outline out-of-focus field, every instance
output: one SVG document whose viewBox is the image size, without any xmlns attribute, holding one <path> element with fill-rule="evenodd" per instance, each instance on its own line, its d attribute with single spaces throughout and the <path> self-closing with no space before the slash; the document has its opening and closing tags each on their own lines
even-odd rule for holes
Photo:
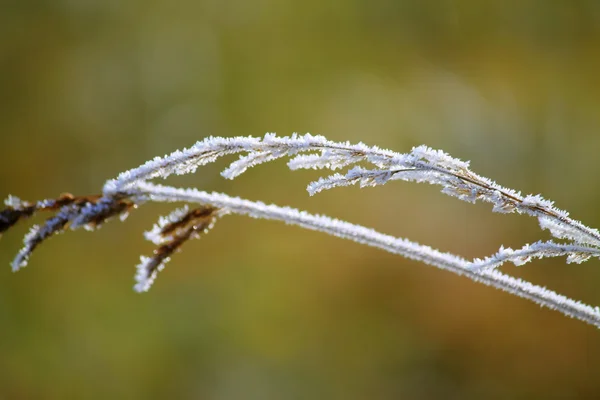
<svg viewBox="0 0 600 400">
<path fill-rule="evenodd" d="M 600 227 L 600 3 L 592 0 L 506 0 L 502 1 L 450 0 L 291 1 L 193 0 L 171 1 L 9 0 L 0 6 L 0 198 L 12 194 L 29 199 L 98 192 L 105 180 L 148 159 L 191 144 L 207 136 L 312 133 L 404 151 L 423 143 L 472 162 L 473 170 L 526 193 L 541 193 L 588 225 Z M 150 204 L 134 212 L 125 223 L 114 221 L 95 233 L 69 232 L 42 244 L 25 270 L 12 275 L 9 264 L 28 228 L 25 223 L 1 237 L 0 248 L 0 399 L 378 399 L 587 399 L 600 397 L 600 332 L 593 327 L 459 277 L 370 248 L 272 222 L 229 217 L 219 221 L 210 235 L 186 245 L 172 260 L 148 294 L 132 292 L 134 268 L 140 254 L 150 254 L 153 246 L 141 236 L 170 207 Z M 514 247 L 547 237 L 530 217 L 493 214 L 489 205 L 471 205 L 440 194 L 436 187 L 396 182 L 375 189 L 342 188 L 310 198 L 304 188 L 318 173 L 288 171 L 284 162 L 261 166 L 230 183 L 219 176 L 224 161 L 172 182 L 325 213 L 473 258 L 494 253 L 501 244 Z M 600 304 L 600 261 L 571 266 L 561 259 L 538 261 L 520 269 L 508 264 L 503 269 L 591 304 Z"/>
</svg>

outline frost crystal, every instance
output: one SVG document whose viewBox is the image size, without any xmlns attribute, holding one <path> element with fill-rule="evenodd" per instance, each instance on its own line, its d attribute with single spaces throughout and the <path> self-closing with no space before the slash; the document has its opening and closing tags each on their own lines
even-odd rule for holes
<svg viewBox="0 0 600 400">
<path fill-rule="evenodd" d="M 24 239 L 24 246 L 13 262 L 13 270 L 25 266 L 32 251 L 42 242 L 56 233 L 63 232 L 67 227 L 93 229 L 115 216 L 124 219 L 133 208 L 147 201 L 199 204 L 198 208 L 183 207 L 160 219 L 144 236 L 158 246 L 151 257 L 142 257 L 136 269 L 135 291 L 147 291 L 173 254 L 188 240 L 198 237 L 212 227 L 217 217 L 228 213 L 280 221 L 371 246 L 465 276 L 474 281 L 495 287 L 600 327 L 600 309 L 588 306 L 541 287 L 500 273 L 497 268 L 507 262 L 522 265 L 536 258 L 566 256 L 567 263 L 580 263 L 600 256 L 600 232 L 570 218 L 568 213 L 555 207 L 553 203 L 539 195 L 523 195 L 519 192 L 502 186 L 471 171 L 469 163 L 423 145 L 403 154 L 360 143 L 334 142 L 322 136 L 309 134 L 280 137 L 268 132 L 264 137 L 207 138 L 186 149 L 176 151 L 162 157 L 157 157 L 106 182 L 101 195 L 78 197 L 67 194 L 30 204 L 10 195 L 5 201 L 6 209 L 0 211 L 0 232 L 4 232 L 15 224 L 39 211 L 51 211 L 55 214 L 41 226 L 34 226 Z M 479 201 L 490 203 L 494 212 L 523 214 L 537 218 L 542 229 L 548 230 L 553 237 L 565 241 L 560 243 L 550 241 L 528 244 L 517 250 L 501 247 L 497 253 L 485 258 L 470 261 L 408 240 L 385 235 L 368 228 L 287 207 L 281 207 L 194 189 L 182 189 L 150 183 L 155 179 L 195 172 L 197 168 L 228 155 L 239 155 L 222 173 L 223 178 L 234 179 L 252 167 L 287 157 L 289 169 L 327 169 L 335 172 L 309 184 L 307 188 L 310 195 L 338 187 L 358 184 L 362 187 L 382 185 L 395 180 L 427 183 L 440 186 L 443 193 L 470 203 Z"/>
<path fill-rule="evenodd" d="M 8 198 L 5 199 L 4 203 L 7 207 L 18 208 L 22 207 L 23 205 L 23 203 L 20 198 L 17 197 L 12 195 L 9 195 Z"/>
</svg>

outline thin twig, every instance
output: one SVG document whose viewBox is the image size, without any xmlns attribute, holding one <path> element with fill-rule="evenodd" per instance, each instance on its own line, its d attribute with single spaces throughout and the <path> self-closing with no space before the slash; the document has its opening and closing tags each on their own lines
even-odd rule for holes
<svg viewBox="0 0 600 400">
<path fill-rule="evenodd" d="M 497 288 L 594 325 L 600 328 L 600 310 L 525 281 L 502 274 L 496 269 L 508 260 L 519 266 L 535 258 L 567 256 L 567 262 L 579 263 L 600 255 L 600 232 L 569 217 L 567 212 L 554 207 L 553 203 L 537 195 L 523 195 L 476 174 L 469 169 L 469 163 L 452 157 L 441 151 L 422 146 L 413 148 L 411 152 L 402 154 L 362 144 L 338 143 L 313 135 L 282 137 L 268 134 L 263 138 L 244 137 L 226 138 L 208 138 L 187 149 L 156 158 L 105 183 L 102 195 L 76 197 L 68 194 L 35 203 L 24 202 L 13 196 L 6 200 L 6 209 L 0 211 L 0 234 L 38 211 L 48 211 L 56 213 L 41 227 L 34 226 L 26 237 L 24 246 L 13 262 L 14 270 L 24 266 L 33 250 L 43 241 L 68 227 L 94 229 L 115 216 L 125 218 L 131 210 L 146 202 L 183 202 L 203 205 L 195 209 L 180 208 L 158 222 L 145 236 L 158 246 L 152 257 L 143 257 L 137 269 L 135 290 L 146 291 L 169 259 L 186 242 L 212 227 L 217 217 L 230 213 L 265 219 L 276 220 L 371 246 L 465 276 L 472 280 Z M 461 257 L 401 238 L 392 237 L 361 226 L 287 207 L 276 206 L 194 189 L 183 189 L 149 183 L 154 178 L 166 178 L 172 174 L 192 174 L 198 167 L 216 161 L 219 157 L 241 153 L 239 159 L 233 162 L 221 175 L 232 180 L 253 166 L 290 156 L 289 168 L 293 170 L 306 168 L 335 170 L 361 163 L 371 164 L 372 170 L 355 165 L 344 174 L 336 173 L 308 185 L 309 194 L 340 186 L 359 184 L 363 186 L 383 185 L 392 180 L 423 182 L 442 186 L 442 192 L 472 203 L 479 200 L 494 204 L 493 211 L 504 213 L 516 212 L 538 218 L 541 228 L 549 230 L 552 236 L 566 242 L 540 241 L 517 250 L 501 248 L 496 254 L 481 260 L 468 261 Z"/>
</svg>

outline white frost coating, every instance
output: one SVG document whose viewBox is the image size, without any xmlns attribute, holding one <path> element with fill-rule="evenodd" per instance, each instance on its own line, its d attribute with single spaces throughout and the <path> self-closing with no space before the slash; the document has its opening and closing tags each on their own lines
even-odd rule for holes
<svg viewBox="0 0 600 400">
<path fill-rule="evenodd" d="M 148 291 L 157 277 L 158 273 L 162 271 L 167 263 L 171 260 L 170 255 L 163 258 L 154 258 L 141 256 L 141 262 L 136 267 L 137 271 L 135 277 L 136 283 L 134 287 L 134 291 L 141 292 Z M 175 210 L 165 217 L 160 217 L 158 223 L 154 225 L 151 231 L 145 232 L 145 238 L 157 245 L 163 245 L 173 241 L 175 238 L 176 233 L 165 235 L 162 231 L 169 224 L 181 221 L 189 211 L 188 205 Z M 216 216 L 222 216 L 227 214 L 227 210 L 219 210 L 214 213 L 210 220 L 209 224 L 203 229 L 202 233 L 207 233 L 214 225 L 216 220 Z M 189 238 L 199 238 L 198 232 L 194 232 Z"/>
<path fill-rule="evenodd" d="M 56 202 L 56 200 L 54 199 L 46 199 L 37 202 L 36 205 L 37 208 L 40 209 L 51 207 L 55 206 Z"/>
<path fill-rule="evenodd" d="M 279 137 L 269 133 L 262 138 L 244 137 L 225 138 L 211 137 L 197 143 L 190 148 L 148 162 L 139 167 L 123 173 L 114 180 L 108 181 L 103 189 L 106 196 L 134 187 L 138 183 L 159 177 L 165 178 L 172 174 L 192 173 L 199 166 L 214 161 L 219 157 L 236 153 L 245 153 L 221 174 L 230 179 L 238 176 L 253 166 L 287 156 L 295 156 L 288 164 L 291 169 L 308 168 L 328 168 L 333 170 L 360 162 L 367 162 L 378 167 L 370 171 L 356 166 L 345 174 L 336 174 L 309 184 L 307 188 L 311 195 L 327 189 L 359 183 L 362 187 L 384 184 L 391 180 L 400 180 L 431 183 L 442 186 L 442 192 L 468 202 L 482 201 L 492 203 L 494 212 L 509 213 L 516 212 L 539 218 L 543 228 L 548 228 L 553 236 L 595 246 L 600 247 L 600 233 L 568 217 L 568 213 L 554 207 L 553 203 L 537 195 L 522 196 L 519 192 L 501 186 L 489 179 L 478 175 L 469 170 L 469 163 L 452 157 L 445 152 L 424 146 L 414 147 L 410 153 L 404 154 L 367 146 L 362 143 L 356 144 L 332 142 L 321 136 L 295 134 L 290 137 Z M 307 155 L 297 155 L 302 152 L 314 153 Z"/>
<path fill-rule="evenodd" d="M 469 202 L 480 200 L 492 203 L 494 211 L 506 213 L 516 212 L 537 217 L 548 217 L 560 226 L 565 226 L 563 231 L 572 231 L 568 237 L 578 242 L 600 246 L 600 233 L 568 217 L 568 213 L 554 207 L 553 203 L 537 195 L 522 196 L 518 192 L 501 186 L 487 178 L 478 175 L 469 170 L 469 163 L 455 158 L 440 150 L 435 150 L 423 145 L 413 148 L 410 153 L 402 154 L 362 144 L 337 143 L 320 136 L 294 134 L 290 137 L 279 137 L 268 132 L 263 138 L 245 137 L 224 138 L 210 137 L 185 150 L 174 152 L 162 158 L 158 157 L 137 168 L 122 173 L 116 179 L 108 181 L 104 187 L 104 195 L 111 195 L 132 187 L 137 183 L 160 177 L 165 178 L 172 174 L 185 174 L 194 172 L 197 167 L 214 161 L 223 156 L 238 153 L 247 153 L 223 172 L 224 177 L 232 179 L 253 166 L 287 156 L 296 156 L 289 164 L 291 168 L 327 168 L 334 169 L 363 161 L 375 165 L 378 169 L 363 173 L 367 175 L 379 173 L 376 177 L 346 175 L 348 179 L 359 182 L 364 186 L 382 184 L 392 179 L 431 183 L 443 186 L 443 192 Z M 312 194 L 334 187 L 350 185 L 355 182 L 342 182 L 338 175 L 313 183 L 308 188 Z M 317 154 L 297 156 L 298 152 L 321 152 L 321 156 Z M 414 170 L 412 173 L 398 173 L 399 170 Z M 393 173 L 389 178 L 384 175 L 385 171 Z M 550 232 L 560 231 L 555 229 Z"/>
<path fill-rule="evenodd" d="M 47 220 L 43 226 L 34 225 L 24 237 L 24 246 L 13 260 L 11 264 L 13 271 L 17 271 L 27 265 L 29 257 L 37 245 L 43 240 L 53 234 L 62 232 L 62 227 L 76 215 L 77 211 L 76 207 L 71 205 L 62 207 L 59 213 Z"/>
<path fill-rule="evenodd" d="M 354 167 L 344 175 L 337 173 L 324 178 L 320 178 L 316 181 L 312 182 L 307 186 L 307 190 L 311 196 L 325 190 L 328 190 L 333 188 L 358 184 L 362 187 L 383 185 L 390 180 L 401 180 L 422 182 L 427 181 L 431 184 L 434 180 L 435 172 L 412 169 L 405 169 L 401 170 L 395 169 L 386 169 L 382 170 L 378 169 L 372 170 L 365 169 L 361 167 Z"/>
<path fill-rule="evenodd" d="M 24 266 L 30 253 L 44 238 L 61 231 L 65 224 L 70 224 L 72 228 L 94 226 L 90 223 L 114 212 L 115 202 L 125 197 L 136 205 L 148 200 L 168 202 L 177 201 L 206 204 L 220 208 L 220 214 L 229 212 L 259 218 L 278 220 L 372 246 L 466 276 L 473 280 L 501 289 L 600 327 L 600 311 L 541 287 L 502 274 L 494 269 L 508 260 L 520 266 L 533 258 L 567 256 L 567 262 L 582 262 L 591 257 L 599 257 L 600 232 L 570 218 L 567 212 L 554 207 L 553 203 L 537 195 L 525 195 L 500 185 L 471 171 L 468 163 L 452 157 L 442 151 L 423 146 L 413 148 L 411 152 L 403 154 L 365 145 L 333 142 L 322 136 L 293 134 L 289 137 L 278 137 L 274 134 L 266 134 L 263 138 L 243 137 L 226 138 L 210 137 L 187 149 L 156 158 L 134 169 L 124 172 L 104 185 L 102 198 L 95 204 L 75 205 L 71 208 L 64 208 L 41 228 L 36 228 L 25 238 L 25 246 L 13 263 L 13 270 Z M 311 195 L 324 190 L 358 183 L 362 186 L 382 185 L 391 180 L 422 182 L 442 186 L 442 192 L 468 202 L 481 201 L 491 203 L 495 212 L 524 214 L 538 218 L 542 229 L 548 229 L 555 238 L 566 239 L 570 243 L 538 242 L 516 250 L 501 248 L 498 253 L 483 260 L 470 261 L 410 241 L 381 234 L 373 230 L 334 219 L 311 214 L 286 207 L 280 207 L 192 189 L 180 189 L 150 184 L 150 180 L 177 174 L 192 174 L 198 167 L 215 161 L 221 156 L 240 154 L 240 158 L 232 163 L 221 175 L 232 180 L 251 167 L 285 157 L 292 157 L 288 164 L 290 169 L 314 168 L 335 170 L 361 163 L 369 164 L 375 168 L 352 167 L 345 173 L 337 173 L 308 184 L 308 190 Z M 136 291 L 146 291 L 169 258 L 142 258 L 136 274 Z M 161 245 L 160 229 L 184 211 L 179 210 L 159 222 L 145 237 Z M 10 196 L 6 201 L 7 206 L 17 209 L 30 205 Z M 37 208 L 51 207 L 56 203 L 36 203 Z"/>
<path fill-rule="evenodd" d="M 193 173 L 197 167 L 215 161 L 218 157 L 246 150 L 251 150 L 260 143 L 260 139 L 248 137 L 238 137 L 229 139 L 216 137 L 210 137 L 189 148 L 181 151 L 176 151 L 164 157 L 157 157 L 152 160 L 147 162 L 139 167 L 122 173 L 115 179 L 107 182 L 104 187 L 104 194 L 112 194 L 120 191 L 124 189 L 138 181 L 153 179 L 159 177 L 165 178 L 172 174 L 182 174 Z"/>
<path fill-rule="evenodd" d="M 190 148 L 174 152 L 161 158 L 157 157 L 134 169 L 123 172 L 115 179 L 109 181 L 104 185 L 104 194 L 114 194 L 127 188 L 139 181 L 146 181 L 160 177 L 165 178 L 172 174 L 184 174 L 194 172 L 197 167 L 214 161 L 218 158 L 226 155 L 244 152 L 259 152 L 270 153 L 276 158 L 294 155 L 300 152 L 320 150 L 338 150 L 345 153 L 368 153 L 361 158 L 369 162 L 369 156 L 374 162 L 403 156 L 396 153 L 374 147 L 369 147 L 363 144 L 338 143 L 327 140 L 324 136 L 302 135 L 295 134 L 290 137 L 278 137 L 274 134 L 266 134 L 264 138 L 242 137 L 227 138 L 211 137 L 197 143 Z"/>
<path fill-rule="evenodd" d="M 140 256 L 140 263 L 136 266 L 136 270 L 134 290 L 137 292 L 146 292 L 150 289 L 158 274 L 158 273 L 164 269 L 165 265 L 170 259 L 168 257 L 154 269 L 152 273 L 148 277 L 148 270 L 151 266 L 154 261 L 151 257 Z"/>
<path fill-rule="evenodd" d="M 13 260 L 11 264 L 13 272 L 15 272 L 24 267 L 27 266 L 28 259 L 32 251 L 32 240 L 37 236 L 40 229 L 40 225 L 33 225 L 30 230 L 24 237 L 24 247 L 19 251 L 17 255 Z"/>
<path fill-rule="evenodd" d="M 140 183 L 136 189 L 138 195 L 144 194 L 150 200 L 162 202 L 184 202 L 206 204 L 227 209 L 231 213 L 250 216 L 256 218 L 276 220 L 314 230 L 374 247 L 418 261 L 465 276 L 474 281 L 485 284 L 529 300 L 572 317 L 600 327 L 600 313 L 598 309 L 558 294 L 555 292 L 519 279 L 505 275 L 496 270 L 488 270 L 476 271 L 472 269 L 473 264 L 462 258 L 448 253 L 444 253 L 429 247 L 404 239 L 383 234 L 368 228 L 324 216 L 314 215 L 288 207 L 281 207 L 228 196 L 224 194 L 203 192 L 195 189 L 181 189 L 145 183 Z"/>
<path fill-rule="evenodd" d="M 312 196 L 322 191 L 331 189 L 337 187 L 354 185 L 358 181 L 353 181 L 349 179 L 345 176 L 338 173 L 325 178 L 321 178 L 308 184 L 307 189 L 310 196 Z"/>
<path fill-rule="evenodd" d="M 183 202 L 205 204 L 225 209 L 231 213 L 250 216 L 256 218 L 278 220 L 310 229 L 322 231 L 336 236 L 353 240 L 359 242 L 389 249 L 413 259 L 422 260 L 431 259 L 443 263 L 466 266 L 468 262 L 462 258 L 446 253 L 442 253 L 427 246 L 420 245 L 405 239 L 398 239 L 388 235 L 381 234 L 371 229 L 324 216 L 314 215 L 292 208 L 273 205 L 267 205 L 261 202 L 255 202 L 219 193 L 211 193 L 200 191 L 196 189 L 181 189 L 147 183 L 142 183 L 136 188 L 144 193 L 153 201 Z"/>
<path fill-rule="evenodd" d="M 10 207 L 17 209 L 21 208 L 24 204 L 24 202 L 18 197 L 11 195 L 9 195 L 4 201 L 5 206 Z"/>
<path fill-rule="evenodd" d="M 577 221 L 567 224 L 560 220 L 554 219 L 543 215 L 538 217 L 540 228 L 549 230 L 552 235 L 553 236 L 560 239 L 567 239 L 579 244 L 585 244 L 595 246 L 599 246 L 599 244 L 595 237 L 587 233 L 588 230 L 594 234 L 598 234 L 597 230 L 591 228 L 587 228 Z"/>
<path fill-rule="evenodd" d="M 453 171 L 467 170 L 469 167 L 469 163 L 452 157 L 446 153 L 440 150 L 435 150 L 424 145 L 413 148 L 411 155 L 417 159 L 422 159 L 434 165 L 438 165 Z"/>
<path fill-rule="evenodd" d="M 323 169 L 325 168 L 333 170 L 340 169 L 346 166 L 357 163 L 363 160 L 364 156 L 345 151 L 346 152 L 331 150 L 322 150 L 321 154 L 298 155 L 290 160 L 288 163 L 288 167 L 292 170 L 305 169 Z"/>
<path fill-rule="evenodd" d="M 245 156 L 240 157 L 240 159 L 230 164 L 228 168 L 221 173 L 222 176 L 227 179 L 233 179 L 237 177 L 243 173 L 248 169 L 257 165 L 271 161 L 275 160 L 284 156 L 286 154 L 278 153 L 253 152 Z"/>
<path fill-rule="evenodd" d="M 73 230 L 77 229 L 83 226 L 89 230 L 93 230 L 86 225 L 92 220 L 94 216 L 98 215 L 108 210 L 110 206 L 107 203 L 105 199 L 99 201 L 95 204 L 91 203 L 86 204 L 83 208 L 80 209 L 78 216 L 74 218 L 69 227 Z"/>
<path fill-rule="evenodd" d="M 567 263 L 581 263 L 588 260 L 591 257 L 600 257 L 600 249 L 592 247 L 577 245 L 556 243 L 551 241 L 539 241 L 532 244 L 528 244 L 517 250 L 501 247 L 497 253 L 484 259 L 476 259 L 470 264 L 469 268 L 475 271 L 488 270 L 500 267 L 504 263 L 509 261 L 514 263 L 517 266 L 521 266 L 535 258 L 556 257 L 567 256 Z"/>
<path fill-rule="evenodd" d="M 186 205 L 181 208 L 175 210 L 165 217 L 161 216 L 157 224 L 155 224 L 151 230 L 144 233 L 145 238 L 155 244 L 160 245 L 173 239 L 171 235 L 166 237 L 162 235 L 162 231 L 164 227 L 174 222 L 181 220 L 189 211 L 189 207 Z"/>
</svg>

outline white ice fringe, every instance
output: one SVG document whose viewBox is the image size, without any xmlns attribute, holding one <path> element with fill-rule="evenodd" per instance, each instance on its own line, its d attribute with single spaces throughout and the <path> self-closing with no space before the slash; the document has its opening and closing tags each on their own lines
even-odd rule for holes
<svg viewBox="0 0 600 400">
<path fill-rule="evenodd" d="M 190 208 L 186 205 L 181 208 L 175 210 L 165 217 L 161 216 L 159 219 L 158 223 L 155 224 L 151 230 L 144 233 L 145 238 L 155 244 L 160 245 L 169 241 L 172 240 L 172 236 L 165 236 L 161 233 L 164 227 L 170 224 L 178 221 L 188 213 Z"/>
<path fill-rule="evenodd" d="M 134 290 L 139 293 L 143 292 L 147 292 L 151 287 L 155 280 L 159 272 L 161 272 L 164 268 L 166 263 L 170 261 L 169 257 L 165 258 L 153 271 L 149 276 L 148 274 L 148 270 L 150 266 L 154 261 L 152 257 L 140 256 L 140 263 L 136 267 L 135 281 Z"/>
<path fill-rule="evenodd" d="M 41 241 L 54 234 L 63 232 L 62 228 L 66 223 L 74 218 L 77 214 L 77 210 L 75 206 L 72 205 L 63 207 L 54 217 L 47 220 L 43 226 L 34 225 L 24 237 L 24 245 L 12 262 L 11 265 L 13 271 L 17 271 L 23 267 L 27 266 L 29 258 L 35 248 Z"/>
<path fill-rule="evenodd" d="M 564 296 L 546 288 L 503 274 L 495 269 L 477 268 L 477 261 L 471 262 L 450 253 L 445 253 L 427 246 L 405 239 L 383 234 L 369 228 L 325 216 L 311 214 L 293 208 L 268 205 L 218 193 L 210 193 L 191 188 L 183 189 L 146 183 L 140 183 L 137 189 L 152 201 L 165 202 L 181 202 L 206 204 L 227 209 L 232 214 L 246 215 L 255 218 L 275 220 L 317 231 L 377 248 L 440 268 L 507 292 L 516 296 L 528 299 L 542 306 L 558 311 L 567 316 L 579 319 L 600 328 L 600 310 Z M 578 247 L 574 250 L 581 251 L 587 249 Z"/>
<path fill-rule="evenodd" d="M 593 247 L 577 245 L 555 243 L 551 241 L 539 241 L 532 244 L 528 244 L 517 250 L 501 247 L 497 253 L 490 257 L 483 259 L 477 259 L 468 267 L 475 271 L 487 270 L 499 267 L 506 262 L 509 261 L 517 266 L 521 266 L 529 262 L 534 258 L 541 258 L 567 256 L 567 263 L 575 263 L 579 264 L 586 261 L 592 257 L 600 257 L 600 249 Z"/>
<path fill-rule="evenodd" d="M 263 138 L 247 137 L 209 137 L 186 149 L 153 159 L 106 182 L 103 189 L 103 198 L 95 204 L 63 209 L 43 226 L 34 228 L 25 238 L 25 246 L 13 263 L 14 270 L 24 266 L 30 253 L 42 239 L 60 230 L 61 224 L 69 223 L 72 228 L 92 226 L 91 221 L 107 212 L 117 199 L 126 198 L 137 205 L 145 201 L 198 203 L 220 208 L 222 212 L 281 221 L 378 248 L 452 272 L 500 289 L 600 327 L 600 310 L 565 297 L 547 289 L 500 273 L 495 269 L 507 261 L 520 265 L 534 258 L 567 256 L 567 262 L 581 262 L 600 255 L 600 232 L 570 218 L 567 212 L 556 208 L 553 203 L 537 195 L 526 195 L 498 184 L 469 170 L 469 163 L 452 157 L 445 152 L 424 146 L 414 147 L 410 153 L 403 154 L 360 143 L 336 142 L 310 134 L 281 137 L 268 133 Z M 524 214 L 538 218 L 541 229 L 547 229 L 553 237 L 567 241 L 565 243 L 537 242 L 517 250 L 502 248 L 491 257 L 470 261 L 411 241 L 382 234 L 371 229 L 323 216 L 314 215 L 288 207 L 281 207 L 193 189 L 182 189 L 152 184 L 151 180 L 177 174 L 192 174 L 198 167 L 215 161 L 222 156 L 240 154 L 221 174 L 231 180 L 252 167 L 289 156 L 289 169 L 328 169 L 333 171 L 349 167 L 348 171 L 323 177 L 308 185 L 310 195 L 337 187 L 358 184 L 362 187 L 381 185 L 393 180 L 402 180 L 440 185 L 443 193 L 471 203 L 478 201 L 491 203 L 495 212 Z M 135 291 L 147 291 L 168 258 L 156 266 L 156 259 L 143 257 L 137 268 Z M 165 243 L 160 234 L 163 227 L 183 216 L 188 210 L 185 206 L 159 221 L 145 237 L 157 244 Z M 6 206 L 17 209 L 25 204 L 15 197 L 8 197 Z"/>
<path fill-rule="evenodd" d="M 134 187 L 136 183 L 143 182 L 159 177 L 166 178 L 170 175 L 193 173 L 197 167 L 212 162 L 223 156 L 238 153 L 247 153 L 233 163 L 222 173 L 227 178 L 233 179 L 253 166 L 287 156 L 297 156 L 289 162 L 290 168 L 329 168 L 333 169 L 363 161 L 376 166 L 377 170 L 352 169 L 345 175 L 347 183 L 337 174 L 309 185 L 308 190 L 313 194 L 326 189 L 360 183 L 364 186 L 382 184 L 396 179 L 441 185 L 443 192 L 469 202 L 480 200 L 492 203 L 494 211 L 506 213 L 511 212 L 522 213 L 546 220 L 556 225 L 551 231 L 558 238 L 565 238 L 600 247 L 600 233 L 568 217 L 568 213 L 554 207 L 553 203 L 537 195 L 523 196 L 514 190 L 503 187 L 485 177 L 480 176 L 469 170 L 469 163 L 452 157 L 442 151 L 423 146 L 414 147 L 410 153 L 402 154 L 362 144 L 337 143 L 320 136 L 294 134 L 290 137 L 278 137 L 273 134 L 266 134 L 263 138 L 245 137 L 224 138 L 210 137 L 183 151 L 176 151 L 162 158 L 158 157 L 137 168 L 121 173 L 117 178 L 106 182 L 103 193 L 108 196 Z M 321 151 L 321 156 L 313 154 L 299 158 L 297 153 Z"/>
<path fill-rule="evenodd" d="M 10 207 L 17 209 L 20 209 L 25 203 L 18 197 L 11 195 L 9 195 L 4 201 L 5 206 Z"/>
</svg>

